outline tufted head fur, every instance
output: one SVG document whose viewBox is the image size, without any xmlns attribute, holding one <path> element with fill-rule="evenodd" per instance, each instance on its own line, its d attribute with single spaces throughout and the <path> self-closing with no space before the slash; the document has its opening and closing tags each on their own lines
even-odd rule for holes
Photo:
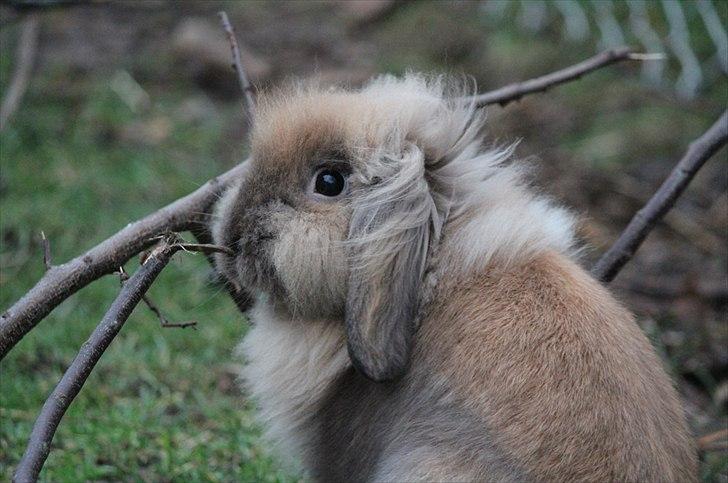
<svg viewBox="0 0 728 483">
<path fill-rule="evenodd" d="M 463 82 L 411 74 L 400 79 L 384 75 L 359 90 L 323 89 L 313 85 L 297 85 L 261 98 L 252 139 L 252 161 L 247 175 L 220 203 L 214 234 L 217 242 L 231 247 L 237 256 L 218 255 L 218 268 L 230 281 L 267 296 L 276 309 L 296 318 L 344 320 L 351 363 L 368 378 L 379 381 L 401 376 L 407 366 L 418 312 L 423 296 L 422 281 L 430 259 L 445 237 L 458 249 L 449 251 L 451 270 L 466 272 L 496 256 L 517 259 L 547 249 L 568 250 L 571 244 L 571 217 L 523 189 L 521 170 L 506 162 L 513 148 L 485 149 L 480 138 L 485 115 L 461 98 L 469 92 Z M 336 170 L 346 178 L 346 187 L 340 196 L 327 197 L 315 192 L 315 177 L 322 168 Z"/>
</svg>

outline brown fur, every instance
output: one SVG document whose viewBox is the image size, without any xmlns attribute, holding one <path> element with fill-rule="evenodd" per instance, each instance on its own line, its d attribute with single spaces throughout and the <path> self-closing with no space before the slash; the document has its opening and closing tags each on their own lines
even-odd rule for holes
<svg viewBox="0 0 728 483">
<path fill-rule="evenodd" d="M 433 314 L 422 323 L 416 351 L 467 401 L 467 407 L 484 418 L 497 444 L 523 464 L 526 471 L 539 480 L 584 481 L 694 481 L 696 473 L 695 452 L 677 396 L 650 344 L 634 322 L 632 316 L 612 299 L 605 289 L 565 257 L 551 252 L 517 267 L 503 269 L 496 265 L 468 280 L 441 281 L 440 290 L 448 295 L 433 302 Z M 458 324 L 442 323 L 457 318 Z"/>
<path fill-rule="evenodd" d="M 695 448 L 685 425 L 680 403 L 652 348 L 627 311 L 620 307 L 599 284 L 565 257 L 548 252 L 521 265 L 505 265 L 497 260 L 481 272 L 462 278 L 444 278 L 437 284 L 443 295 L 435 297 L 416 337 L 411 369 L 401 380 L 384 384 L 373 383 L 351 369 L 344 373 L 325 395 L 309 423 L 315 435 L 309 442 L 309 466 L 320 481 L 362 480 L 383 481 L 427 480 L 442 481 L 490 481 L 685 482 L 696 481 L 697 467 Z"/>
</svg>

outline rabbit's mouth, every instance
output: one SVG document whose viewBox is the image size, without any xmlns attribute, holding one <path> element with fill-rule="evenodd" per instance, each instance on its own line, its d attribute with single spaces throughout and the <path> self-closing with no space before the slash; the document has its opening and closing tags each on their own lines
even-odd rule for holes
<svg viewBox="0 0 728 483">
<path fill-rule="evenodd" d="M 253 230 L 240 237 L 236 243 L 235 273 L 242 286 L 254 292 L 266 292 L 272 295 L 283 294 L 283 288 L 272 262 L 272 251 L 278 236 L 268 231 L 262 232 L 258 230 Z"/>
</svg>

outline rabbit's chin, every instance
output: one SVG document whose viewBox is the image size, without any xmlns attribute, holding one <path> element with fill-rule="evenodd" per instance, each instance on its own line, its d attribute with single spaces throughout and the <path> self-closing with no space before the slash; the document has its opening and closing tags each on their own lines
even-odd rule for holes
<svg viewBox="0 0 728 483">
<path fill-rule="evenodd" d="M 275 267 L 268 261 L 266 257 L 247 255 L 242 255 L 237 258 L 231 276 L 239 286 L 252 294 L 257 295 L 261 295 L 265 294 L 266 298 L 273 300 L 285 301 L 286 297 L 286 291 L 276 273 Z"/>
<path fill-rule="evenodd" d="M 279 311 L 284 312 L 294 319 L 325 320 L 343 320 L 345 304 L 343 298 L 332 292 L 320 280 L 311 280 L 308 287 L 294 291 L 283 288 L 270 287 L 259 291 Z"/>
<path fill-rule="evenodd" d="M 257 302 L 273 310 L 278 316 L 294 320 L 338 321 L 342 321 L 344 317 L 344 304 L 335 306 L 325 301 L 322 302 L 310 299 L 305 299 L 301 297 L 292 297 L 290 294 L 258 288 L 257 290 L 250 290 Z"/>
</svg>

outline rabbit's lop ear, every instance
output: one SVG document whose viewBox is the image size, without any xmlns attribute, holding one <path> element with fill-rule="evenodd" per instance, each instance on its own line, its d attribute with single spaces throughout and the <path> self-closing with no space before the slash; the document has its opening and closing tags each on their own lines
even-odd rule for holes
<svg viewBox="0 0 728 483">
<path fill-rule="evenodd" d="M 352 363 L 363 375 L 375 381 L 391 380 L 403 374 L 407 368 L 414 333 L 421 281 L 433 232 L 433 226 L 438 220 L 437 210 L 424 177 L 422 154 L 416 149 L 395 163 L 396 168 L 385 169 L 387 175 L 372 177 L 373 182 L 354 193 L 348 243 L 351 257 L 345 319 L 349 353 Z"/>
</svg>

